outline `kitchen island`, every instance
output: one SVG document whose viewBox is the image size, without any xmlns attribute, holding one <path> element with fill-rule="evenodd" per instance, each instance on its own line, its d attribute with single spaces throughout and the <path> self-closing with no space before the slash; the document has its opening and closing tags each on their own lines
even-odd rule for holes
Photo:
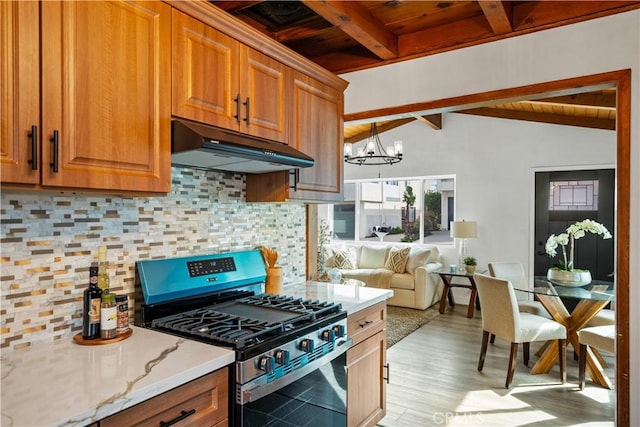
<svg viewBox="0 0 640 427">
<path fill-rule="evenodd" d="M 127 339 L 109 344 L 84 346 L 74 343 L 71 336 L 66 336 L 52 343 L 36 344 L 30 347 L 1 354 L 2 389 L 1 396 L 1 426 L 80 426 L 89 425 L 229 365 L 234 362 L 234 352 L 229 349 L 180 338 L 164 333 L 133 326 L 133 334 Z M 393 293 L 389 290 L 315 282 L 306 282 L 284 287 L 284 293 L 295 297 L 340 303 L 351 317 L 387 300 Z"/>
</svg>

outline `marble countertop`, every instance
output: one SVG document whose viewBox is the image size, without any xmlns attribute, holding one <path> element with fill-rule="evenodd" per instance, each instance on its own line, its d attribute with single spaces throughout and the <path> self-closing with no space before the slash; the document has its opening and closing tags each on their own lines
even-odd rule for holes
<svg viewBox="0 0 640 427">
<path fill-rule="evenodd" d="M 134 326 L 132 336 L 122 341 L 110 344 L 85 346 L 74 343 L 71 337 L 66 337 L 53 343 L 41 344 L 4 354 L 1 358 L 1 426 L 84 426 L 235 362 L 234 352 L 226 348 L 213 346 Z"/>
<path fill-rule="evenodd" d="M 184 339 L 167 334 L 133 326 L 133 334 L 125 340 L 111 344 L 85 346 L 74 343 L 70 336 L 51 343 L 39 344 L 4 354 L 0 357 L 1 367 L 1 426 L 85 426 L 235 362 L 234 350 Z M 283 287 L 283 294 L 295 297 L 340 303 L 349 315 L 391 297 L 394 291 L 360 286 L 354 280 L 345 285 L 310 281 Z"/>
<path fill-rule="evenodd" d="M 383 289 L 360 286 L 358 280 L 348 280 L 346 284 L 338 284 L 310 281 L 289 285 L 283 287 L 283 294 L 294 297 L 339 303 L 346 310 L 348 315 L 359 311 L 375 304 L 379 302 L 384 301 L 393 296 L 393 291 L 389 289 Z"/>
</svg>

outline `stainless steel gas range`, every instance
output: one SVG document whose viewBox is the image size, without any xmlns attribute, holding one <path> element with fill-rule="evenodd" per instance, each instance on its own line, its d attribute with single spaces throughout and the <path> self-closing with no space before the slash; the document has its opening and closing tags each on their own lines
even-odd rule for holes
<svg viewBox="0 0 640 427">
<path fill-rule="evenodd" d="M 232 368 L 230 391 L 230 423 L 235 426 L 316 425 L 346 425 L 346 352 L 352 341 L 347 335 L 346 313 L 339 304 L 264 293 L 265 267 L 260 250 L 246 251 L 136 262 L 137 279 L 145 302 L 136 314 L 136 325 L 219 346 L 235 349 L 236 360 Z"/>
</svg>

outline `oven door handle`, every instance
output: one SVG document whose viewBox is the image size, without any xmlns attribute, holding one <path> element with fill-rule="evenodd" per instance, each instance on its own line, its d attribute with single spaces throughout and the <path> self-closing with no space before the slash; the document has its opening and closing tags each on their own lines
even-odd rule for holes
<svg viewBox="0 0 640 427">
<path fill-rule="evenodd" d="M 237 403 L 243 405 L 247 403 L 254 402 L 265 396 L 274 392 L 294 382 L 317 369 L 332 361 L 347 351 L 352 346 L 352 339 L 347 337 L 344 341 L 336 342 L 336 349 L 332 352 L 324 356 L 309 363 L 303 367 L 270 383 L 256 385 L 251 382 L 242 385 L 238 385 Z"/>
</svg>

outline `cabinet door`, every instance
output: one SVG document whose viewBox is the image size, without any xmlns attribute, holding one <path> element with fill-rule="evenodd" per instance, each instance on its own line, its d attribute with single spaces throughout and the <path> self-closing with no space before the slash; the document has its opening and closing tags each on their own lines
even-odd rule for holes
<svg viewBox="0 0 640 427">
<path fill-rule="evenodd" d="M 311 78 L 298 72 L 292 71 L 293 75 L 292 108 L 293 107 L 291 145 L 315 159 L 314 167 L 297 169 L 294 178 L 288 171 L 246 176 L 246 201 L 251 202 L 266 202 L 294 200 L 324 202 L 341 201 L 343 197 L 343 153 L 342 149 L 343 135 L 343 94 L 337 90 L 322 84 Z"/>
<path fill-rule="evenodd" d="M 386 350 L 386 331 L 381 331 L 348 350 L 347 355 L 347 388 L 348 392 L 347 401 L 347 426 L 365 426 L 374 425 L 383 418 L 386 412 L 386 384 L 385 380 Z"/>
<path fill-rule="evenodd" d="M 336 90 L 320 83 L 309 77 L 300 73 L 294 73 L 293 102 L 293 143 L 296 148 L 315 159 L 314 167 L 299 169 L 297 180 L 296 191 L 290 192 L 290 199 L 329 201 L 342 201 L 343 169 L 342 147 L 343 139 L 343 94 Z"/>
<path fill-rule="evenodd" d="M 43 163 L 57 163 L 57 173 L 54 166 L 43 169 L 42 184 L 48 186 L 158 192 L 167 192 L 170 188 L 170 104 L 166 98 L 170 90 L 170 34 L 171 7 L 161 2 L 47 2 L 42 2 L 42 91 Z"/>
<path fill-rule="evenodd" d="M 31 128 L 36 126 L 36 135 L 40 135 L 40 120 L 39 107 L 40 103 L 39 82 L 40 71 L 39 64 L 39 4 L 35 2 L 17 2 L 0 2 L 0 19 L 2 30 L 0 37 L 0 166 L 2 182 L 37 184 L 39 180 L 39 172 L 38 168 L 42 167 L 37 156 L 39 149 L 35 143 L 32 147 Z M 35 157 L 36 163 L 28 163 Z"/>
<path fill-rule="evenodd" d="M 240 64 L 240 78 L 241 86 L 240 90 L 242 106 L 242 119 L 240 123 L 240 131 L 245 133 L 286 143 L 289 137 L 288 127 L 290 122 L 287 116 L 290 110 L 284 111 L 289 104 L 286 97 L 292 90 L 291 70 L 279 62 L 253 49 L 243 46 Z"/>
<path fill-rule="evenodd" d="M 240 122 L 241 104 L 238 77 L 239 43 L 234 39 L 229 37 L 205 24 L 173 9 L 172 26 L 172 115 L 177 116 L 234 130 L 238 130 Z"/>
</svg>

